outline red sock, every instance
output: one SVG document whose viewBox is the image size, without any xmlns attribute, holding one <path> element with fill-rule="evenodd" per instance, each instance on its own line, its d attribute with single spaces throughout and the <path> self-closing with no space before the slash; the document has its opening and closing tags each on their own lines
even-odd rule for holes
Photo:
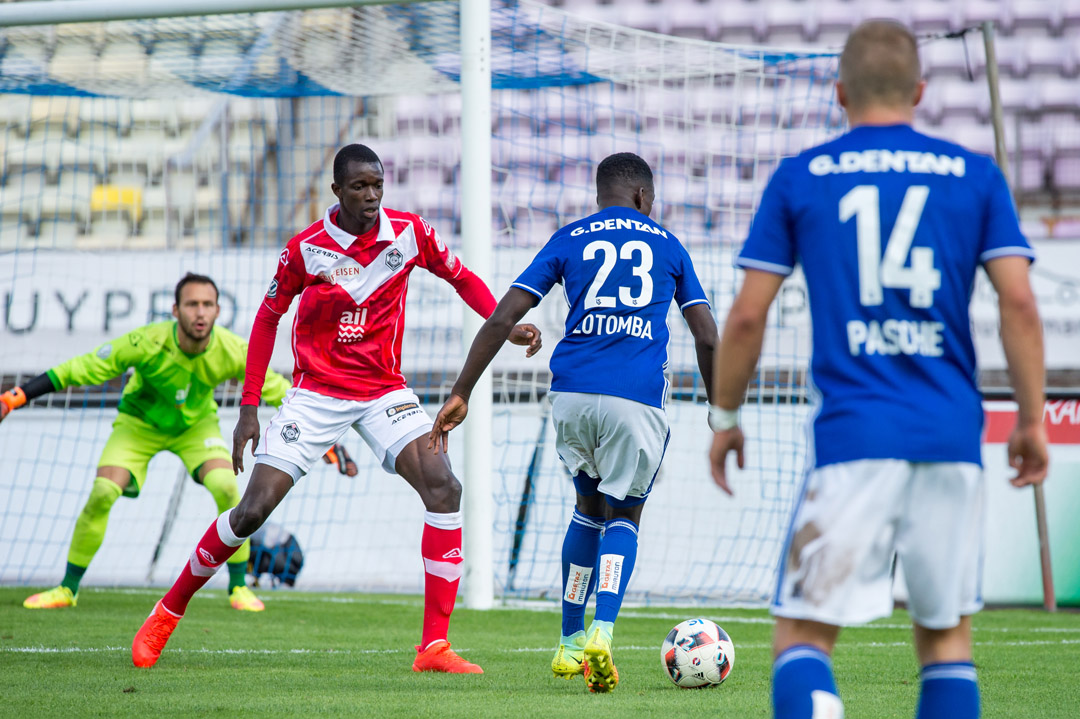
<svg viewBox="0 0 1080 719">
<path fill-rule="evenodd" d="M 177 580 L 162 599 L 163 606 L 172 613 L 179 616 L 183 615 L 191 598 L 241 546 L 244 540 L 234 534 L 229 523 L 230 509 L 212 523 L 197 545 Z"/>
<path fill-rule="evenodd" d="M 426 512 L 421 548 L 425 569 L 425 604 L 423 628 L 420 650 L 425 649 L 436 640 L 446 640 L 450 615 L 453 611 L 462 568 L 463 559 L 461 550 L 462 520 L 460 512 L 437 514 Z"/>
</svg>

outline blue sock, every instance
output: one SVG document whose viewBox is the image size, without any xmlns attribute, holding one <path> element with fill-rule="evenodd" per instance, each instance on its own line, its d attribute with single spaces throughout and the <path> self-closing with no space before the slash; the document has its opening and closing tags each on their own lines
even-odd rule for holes
<svg viewBox="0 0 1080 719">
<path fill-rule="evenodd" d="M 926 665 L 921 670 L 921 692 L 916 719 L 977 719 L 980 715 L 980 699 L 975 668 L 972 662 L 952 662 Z"/>
<path fill-rule="evenodd" d="M 602 517 L 592 517 L 582 514 L 576 508 L 562 544 L 562 565 L 563 587 L 562 610 L 562 636 L 569 636 L 578 631 L 584 631 L 584 618 L 587 602 L 595 584 L 595 569 L 604 521 Z"/>
<path fill-rule="evenodd" d="M 597 572 L 597 594 L 595 620 L 600 621 L 614 622 L 619 612 L 625 592 L 633 571 L 637 552 L 638 526 L 633 522 L 624 518 L 609 520 L 605 525 L 603 538 L 600 544 Z"/>
<path fill-rule="evenodd" d="M 837 693 L 829 656 L 818 648 L 806 645 L 796 645 L 787 649 L 776 658 L 773 665 L 772 696 L 775 719 L 812 719 L 816 705 L 834 703 L 841 706 Z"/>
</svg>

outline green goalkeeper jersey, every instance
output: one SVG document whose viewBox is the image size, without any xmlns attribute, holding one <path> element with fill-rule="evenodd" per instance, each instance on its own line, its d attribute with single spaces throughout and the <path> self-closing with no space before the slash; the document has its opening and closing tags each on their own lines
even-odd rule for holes
<svg viewBox="0 0 1080 719">
<path fill-rule="evenodd" d="M 244 379 L 248 343 L 234 333 L 221 327 L 214 327 L 206 349 L 195 356 L 184 353 L 178 345 L 176 321 L 164 321 L 139 328 L 100 346 L 90 353 L 73 358 L 49 370 L 48 374 L 57 392 L 69 386 L 98 384 L 122 374 L 131 367 L 134 371 L 124 390 L 118 410 L 136 417 L 165 433 L 178 435 L 206 416 L 216 416 L 218 407 L 213 394 L 216 387 L 228 378 Z M 268 370 L 261 397 L 269 404 L 280 405 L 290 384 L 282 375 Z"/>
</svg>

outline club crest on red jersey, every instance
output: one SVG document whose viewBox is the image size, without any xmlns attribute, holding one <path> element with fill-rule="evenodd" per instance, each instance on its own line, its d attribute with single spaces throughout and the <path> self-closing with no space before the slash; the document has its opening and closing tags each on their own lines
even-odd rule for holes
<svg viewBox="0 0 1080 719">
<path fill-rule="evenodd" d="M 398 270 L 404 263 L 404 256 L 397 248 L 393 248 L 386 254 L 385 259 L 386 266 L 392 270 Z"/>
</svg>

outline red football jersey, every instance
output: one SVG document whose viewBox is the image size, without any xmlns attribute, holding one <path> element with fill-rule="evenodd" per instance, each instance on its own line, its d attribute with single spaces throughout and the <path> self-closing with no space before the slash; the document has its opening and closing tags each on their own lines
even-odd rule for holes
<svg viewBox="0 0 1080 719">
<path fill-rule="evenodd" d="M 401 351 L 409 273 L 416 265 L 452 283 L 468 304 L 487 318 L 496 307 L 489 288 L 464 266 L 424 219 L 412 213 L 380 208 L 378 227 L 366 235 L 357 238 L 335 225 L 338 204 L 328 208 L 325 217 L 291 239 L 281 253 L 277 271 L 264 299 L 265 308 L 280 316 L 287 312 L 295 296 L 300 295 L 292 331 L 292 345 L 295 362 L 293 386 L 338 398 L 366 401 L 407 386 L 401 371 Z M 249 378 L 262 376 L 249 357 Z M 251 390 L 259 391 L 245 382 L 245 405 Z"/>
</svg>

